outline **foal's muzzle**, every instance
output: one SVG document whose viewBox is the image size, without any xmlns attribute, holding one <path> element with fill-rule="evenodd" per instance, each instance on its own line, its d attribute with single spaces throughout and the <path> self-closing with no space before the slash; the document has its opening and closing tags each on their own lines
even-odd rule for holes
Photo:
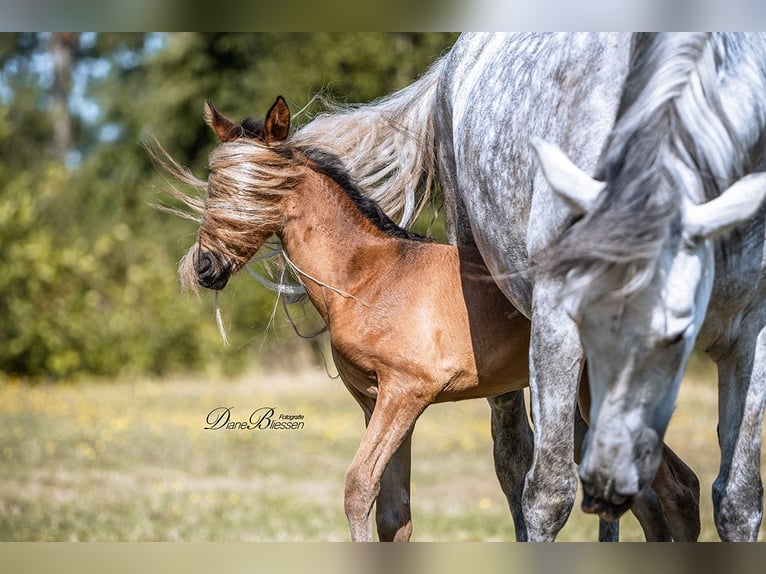
<svg viewBox="0 0 766 574">
<path fill-rule="evenodd" d="M 215 290 L 220 290 L 225 287 L 231 274 L 231 265 L 223 260 L 219 255 L 214 252 L 199 249 L 194 260 L 195 269 L 197 276 L 197 282 L 203 287 Z"/>
</svg>

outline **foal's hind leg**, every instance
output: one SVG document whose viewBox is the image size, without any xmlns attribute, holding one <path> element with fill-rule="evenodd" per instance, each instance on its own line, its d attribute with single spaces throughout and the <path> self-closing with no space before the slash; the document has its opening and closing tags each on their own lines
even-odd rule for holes
<svg viewBox="0 0 766 574">
<path fill-rule="evenodd" d="M 663 457 L 652 485 L 669 523 L 673 540 L 678 542 L 697 541 L 701 528 L 699 505 L 700 497 L 700 487 L 699 480 L 693 470 L 680 459 L 668 446 L 664 444 L 663 451 Z"/>
<path fill-rule="evenodd" d="M 413 530 L 410 505 L 411 451 L 411 443 L 412 431 L 410 431 L 392 457 L 381 479 L 380 493 L 377 498 L 375 515 L 379 541 L 408 542 Z"/>
<path fill-rule="evenodd" d="M 502 489 L 507 499 L 512 514 L 517 541 L 527 541 L 527 533 L 526 524 L 522 510 L 522 498 L 525 476 L 531 464 L 533 453 L 533 435 L 528 421 L 523 391 L 513 391 L 487 399 L 491 409 L 491 425 L 495 470 Z"/>
</svg>

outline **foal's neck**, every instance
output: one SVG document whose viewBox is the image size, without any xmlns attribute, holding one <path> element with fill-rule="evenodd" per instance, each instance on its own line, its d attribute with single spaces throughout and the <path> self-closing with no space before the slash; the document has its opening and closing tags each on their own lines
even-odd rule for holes
<svg viewBox="0 0 766 574">
<path fill-rule="evenodd" d="M 324 174 L 307 168 L 306 176 L 286 201 L 285 222 L 281 234 L 281 238 L 285 251 L 297 268 L 309 294 L 322 314 L 328 311 L 321 308 L 327 299 L 326 289 L 355 296 L 375 280 L 376 275 L 390 268 L 411 242 L 405 239 L 391 237 L 377 227 L 362 213 L 354 201 L 336 181 Z"/>
</svg>

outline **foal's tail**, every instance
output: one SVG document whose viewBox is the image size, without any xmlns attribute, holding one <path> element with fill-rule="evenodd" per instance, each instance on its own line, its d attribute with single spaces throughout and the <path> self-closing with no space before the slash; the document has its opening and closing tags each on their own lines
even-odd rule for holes
<svg viewBox="0 0 766 574">
<path fill-rule="evenodd" d="M 436 175 L 434 131 L 434 106 L 438 79 L 444 60 L 440 59 L 414 83 L 405 88 L 367 104 L 336 106 L 328 112 L 320 115 L 296 133 L 295 138 L 325 147 L 340 157 L 363 193 L 377 202 L 386 213 L 406 228 L 413 223 L 430 198 Z"/>
</svg>

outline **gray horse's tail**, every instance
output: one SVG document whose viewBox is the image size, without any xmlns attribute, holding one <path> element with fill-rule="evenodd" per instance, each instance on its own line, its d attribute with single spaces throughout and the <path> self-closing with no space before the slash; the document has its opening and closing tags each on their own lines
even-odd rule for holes
<svg viewBox="0 0 766 574">
<path fill-rule="evenodd" d="M 324 147 L 340 157 L 365 195 L 377 201 L 386 214 L 406 228 L 414 222 L 430 198 L 435 181 L 436 171 L 434 136 L 434 107 L 437 84 L 443 61 L 441 58 L 413 84 L 368 104 L 333 106 L 331 110 L 315 118 L 295 134 L 295 138 Z"/>
</svg>

